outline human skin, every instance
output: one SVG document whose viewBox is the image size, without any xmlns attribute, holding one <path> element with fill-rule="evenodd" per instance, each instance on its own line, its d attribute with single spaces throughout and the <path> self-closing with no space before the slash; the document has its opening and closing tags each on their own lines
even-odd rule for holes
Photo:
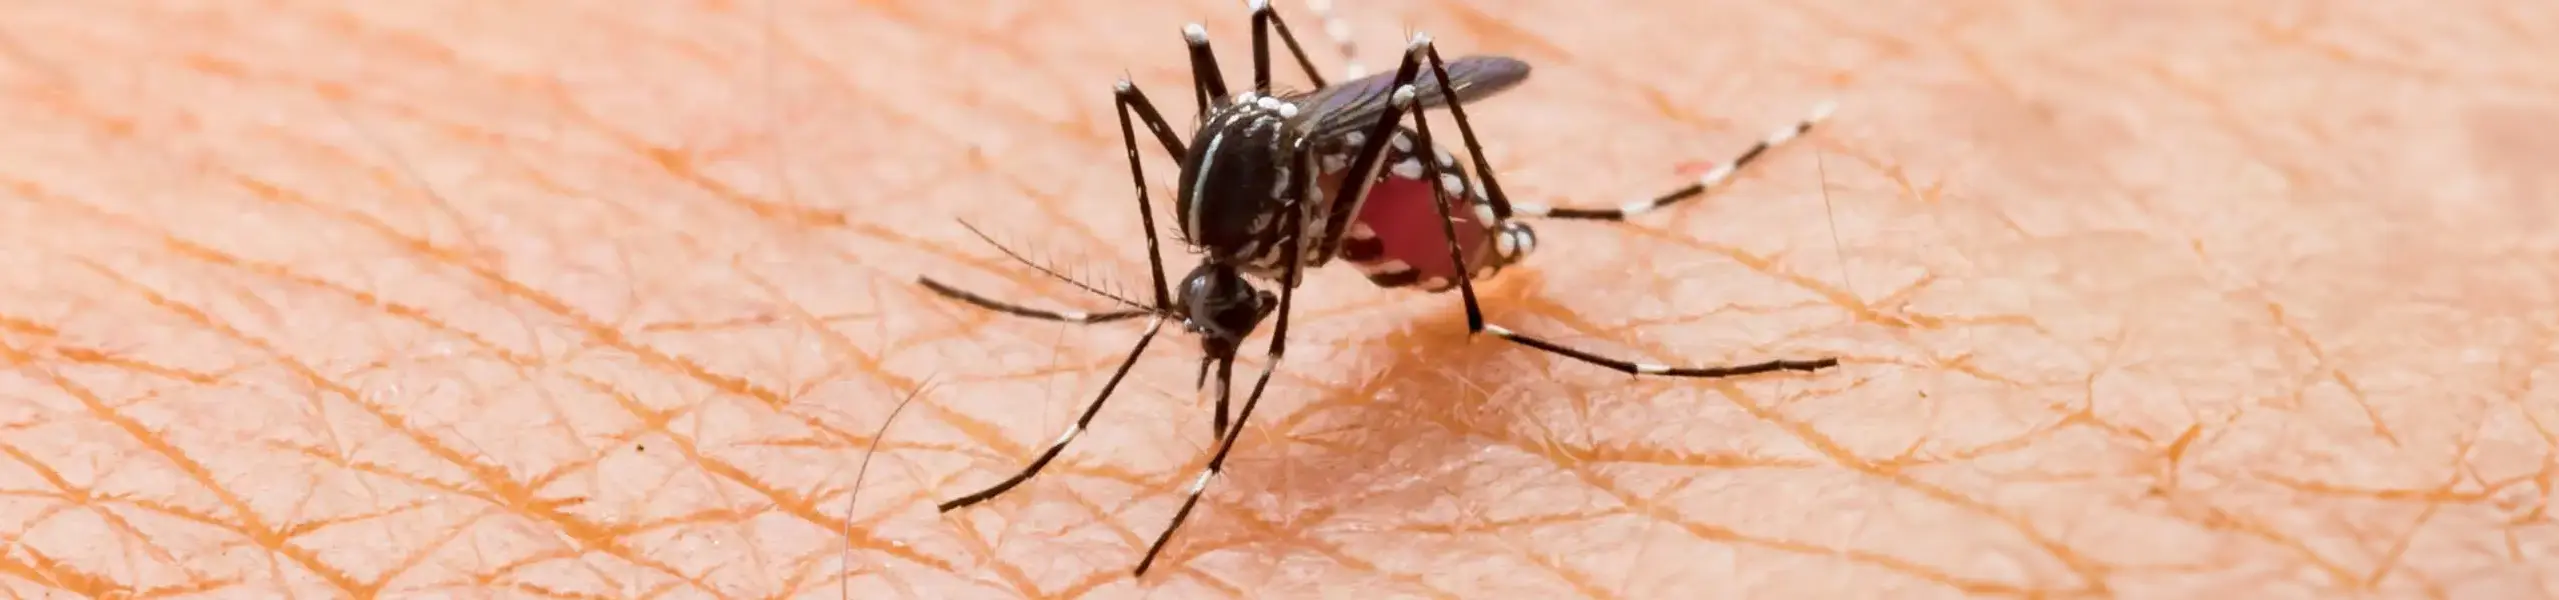
<svg viewBox="0 0 2559 600">
<path fill-rule="evenodd" d="M 996 482 L 1045 448 L 1099 390 L 1144 324 L 1060 325 L 991 314 L 929 295 L 917 274 L 1045 308 L 1109 309 L 972 238 L 961 219 L 1039 261 L 1142 297 L 1150 280 L 1108 86 L 1128 74 L 1181 126 L 1192 112 L 1178 26 L 1204 22 L 1235 86 L 1250 80 L 1244 12 L 1232 2 L 187 3 L 19 2 L 0 12 L 0 241 L 0 588 L 12 596 L 1193 597 L 2559 597 L 2559 532 L 2547 510 L 2559 437 L 2559 286 L 2559 67 L 2559 10 L 2545 3 L 1863 2 L 1352 2 L 1343 7 L 1371 70 L 1387 69 L 1405 32 L 1429 31 L 1447 54 L 1503 53 L 1536 65 L 1529 83 L 1469 110 L 1512 197 L 1602 207 L 1674 185 L 1831 97 L 1837 116 L 1708 197 L 1622 224 L 1540 221 L 1538 253 L 1478 288 L 1490 321 L 1596 351 L 1679 365 L 1838 355 L 1839 369 L 1728 380 L 1633 378 L 1467 332 L 1457 295 L 1376 290 L 1346 267 L 1317 271 L 1298 292 L 1286 357 L 1221 476 L 1147 578 L 1128 575 L 1213 448 L 1193 338 L 1168 326 L 1095 422 L 1045 474 L 991 502 L 937 516 L 932 504 Z M 1172 161 L 1144 147 L 1159 224 L 1170 214 Z M 1245 345 L 1239 374 L 1259 374 L 1268 325 Z M 1321 24 L 1291 0 L 1278 9 L 1310 38 Z M 1198 259 L 1167 237 L 1167 267 L 1176 278 Z M 1341 59 L 1308 39 L 1329 76 Z"/>
</svg>

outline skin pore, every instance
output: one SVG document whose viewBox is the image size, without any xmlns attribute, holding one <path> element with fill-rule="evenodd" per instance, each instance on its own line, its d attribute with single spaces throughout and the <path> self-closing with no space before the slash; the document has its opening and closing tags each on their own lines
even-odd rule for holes
<svg viewBox="0 0 2559 600">
<path fill-rule="evenodd" d="M 1598 351 L 1681 366 L 1839 355 L 1840 369 L 1721 381 L 1641 380 L 1465 333 L 1456 296 L 1378 291 L 1347 268 L 1314 272 L 1297 296 L 1288 356 L 1225 471 L 1146 581 L 1127 576 L 1212 448 L 1207 400 L 1192 390 L 1197 344 L 1168 327 L 1095 423 L 1047 472 L 1004 497 L 944 516 L 931 506 L 1009 475 L 1070 424 L 1145 324 L 1048 324 L 962 307 L 911 283 L 921 273 L 1034 307 L 1100 311 L 1112 305 L 1005 259 L 958 226 L 961 218 L 1043 263 L 1141 298 L 1147 266 L 1108 90 L 1125 73 L 1181 124 L 1191 123 L 1180 24 L 1206 24 L 1232 86 L 1249 81 L 1246 15 L 1238 2 L 696 2 L 187 3 L 16 3 L 0 19 L 0 590 L 13 597 L 210 594 L 255 596 L 948 597 L 2535 597 L 2559 595 L 2559 528 L 2547 511 L 2559 438 L 2559 211 L 2559 68 L 2559 11 L 2543 4 L 1637 2 L 1344 2 L 1373 71 L 1409 31 L 1429 31 L 1447 54 L 1515 55 L 1538 69 L 1525 85 L 1468 109 L 1514 199 L 1605 207 L 1673 185 L 1830 97 L 1840 113 L 1707 197 L 1624 224 L 1538 222 L 1539 253 L 1478 288 L 1491 321 Z M 1302 3 L 1277 4 L 1335 78 L 1340 64 Z M 1166 206 L 1174 165 L 1143 146 L 1157 209 Z M 1237 373 L 1259 372 L 1267 327 L 1243 345 Z M 875 446 L 858 498 L 847 499 L 856 464 Z M 1166 239 L 1170 274 L 1197 260 Z"/>
</svg>

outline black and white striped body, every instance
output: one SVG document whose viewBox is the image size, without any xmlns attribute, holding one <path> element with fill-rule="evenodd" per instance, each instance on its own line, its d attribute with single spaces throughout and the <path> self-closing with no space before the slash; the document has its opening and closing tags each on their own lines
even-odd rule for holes
<svg viewBox="0 0 2559 600">
<path fill-rule="evenodd" d="M 1441 147 L 1422 149 L 1413 128 L 1397 128 L 1372 181 L 1356 203 L 1327 197 L 1346 173 L 1366 134 L 1354 131 L 1323 139 L 1305 139 L 1290 129 L 1300 110 L 1289 98 L 1247 95 L 1210 116 L 1190 150 L 1176 205 L 1184 237 L 1213 260 L 1235 265 L 1256 277 L 1277 281 L 1284 270 L 1286 243 L 1304 243 L 1299 256 L 1306 269 L 1321 267 L 1339 257 L 1361 271 L 1375 285 L 1386 288 L 1416 287 L 1433 293 L 1453 289 L 1456 274 L 1443 253 L 1448 238 L 1436 226 L 1434 201 L 1421 160 L 1435 160 L 1440 173 L 1438 187 L 1448 193 L 1466 269 L 1481 281 L 1523 258 L 1534 246 L 1534 234 L 1526 224 L 1497 219 L 1488 201 L 1453 154 Z"/>
<path fill-rule="evenodd" d="M 1175 210 L 1186 240 L 1213 262 L 1231 265 L 1255 277 L 1278 282 L 1285 271 L 1287 243 L 1301 243 L 1300 262 L 1310 270 L 1332 262 L 1346 238 L 1373 240 L 1379 232 L 1356 228 L 1365 203 L 1331 198 L 1367 135 L 1365 128 L 1386 105 L 1391 78 L 1380 75 L 1295 94 L 1241 93 L 1208 113 L 1184 157 Z M 1416 152 L 1416 130 L 1399 126 L 1366 185 L 1342 191 L 1343 196 L 1375 203 L 1382 186 L 1388 207 L 1435 209 L 1422 181 L 1420 157 L 1435 157 L 1452 167 L 1456 158 L 1441 148 Z M 1488 98 L 1526 79 L 1528 65 L 1505 57 L 1473 56 L 1453 62 L 1455 97 L 1465 100 Z M 1452 202 L 1469 206 L 1486 206 L 1461 169 L 1452 169 Z M 1382 287 L 1400 287 L 1403 274 L 1377 271 L 1379 263 L 1347 256 Z M 1434 80 L 1413 83 L 1422 93 L 1419 109 L 1443 106 L 1451 99 L 1440 93 Z"/>
<path fill-rule="evenodd" d="M 1280 97 L 1245 93 L 1207 115 L 1182 164 L 1175 210 L 1185 240 L 1212 262 L 1232 265 L 1253 276 L 1276 281 L 1284 274 L 1286 245 L 1312 240 L 1301 231 L 1326 209 L 1325 190 L 1311 185 L 1312 157 L 1307 151 L 1298 105 Z M 1320 265 L 1327 252 L 1305 249 L 1299 254 L 1308 267 Z"/>
</svg>

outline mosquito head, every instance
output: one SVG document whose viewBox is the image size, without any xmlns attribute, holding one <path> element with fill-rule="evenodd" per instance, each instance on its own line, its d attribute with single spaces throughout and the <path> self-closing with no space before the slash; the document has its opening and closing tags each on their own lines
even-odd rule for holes
<svg viewBox="0 0 2559 600">
<path fill-rule="evenodd" d="M 1224 361 L 1233 359 L 1238 345 L 1276 308 L 1277 300 L 1272 293 L 1254 288 L 1235 267 L 1214 262 L 1205 262 L 1187 275 L 1179 286 L 1177 304 L 1188 329 L 1199 336 L 1208 359 Z"/>
</svg>

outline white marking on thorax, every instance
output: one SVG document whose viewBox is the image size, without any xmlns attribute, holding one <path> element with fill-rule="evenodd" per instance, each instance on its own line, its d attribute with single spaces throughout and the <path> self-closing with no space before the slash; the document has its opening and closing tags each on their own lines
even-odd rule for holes
<svg viewBox="0 0 2559 600">
<path fill-rule="evenodd" d="M 1219 134 L 1211 136 L 1201 158 L 1200 164 L 1196 166 L 1197 171 L 1192 197 L 1182 199 L 1187 209 L 1184 216 L 1188 232 L 1195 236 L 1206 235 L 1201 222 L 1205 209 L 1198 197 L 1208 193 L 1208 179 L 1215 161 L 1218 157 L 1225 135 Z"/>
</svg>

